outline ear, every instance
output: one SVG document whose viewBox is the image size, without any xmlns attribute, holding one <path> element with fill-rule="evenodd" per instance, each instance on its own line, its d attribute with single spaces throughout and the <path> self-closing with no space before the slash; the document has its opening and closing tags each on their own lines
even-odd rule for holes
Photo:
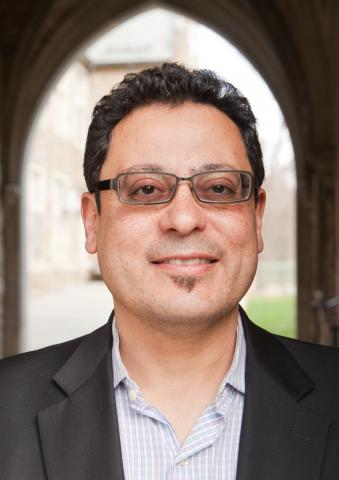
<svg viewBox="0 0 339 480">
<path fill-rule="evenodd" d="M 262 221 L 265 208 L 266 200 L 266 193 L 264 189 L 260 188 L 259 187 L 258 194 L 258 199 L 256 207 L 256 229 L 257 239 L 258 249 L 258 253 L 262 253 L 264 246 L 264 244 L 262 236 Z"/>
<path fill-rule="evenodd" d="M 86 239 L 85 246 L 87 252 L 93 254 L 97 252 L 97 223 L 99 216 L 95 200 L 95 197 L 93 193 L 86 192 L 82 194 L 81 201 L 81 213 L 84 226 Z"/>
</svg>

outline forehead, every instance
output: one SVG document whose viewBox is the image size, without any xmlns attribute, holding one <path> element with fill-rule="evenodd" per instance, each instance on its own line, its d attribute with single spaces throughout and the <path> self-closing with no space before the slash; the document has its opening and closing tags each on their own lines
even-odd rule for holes
<svg viewBox="0 0 339 480">
<path fill-rule="evenodd" d="M 213 164 L 243 170 L 251 170 L 242 136 L 238 128 L 228 116 L 213 106 L 189 102 L 178 105 L 153 104 L 137 108 L 121 120 L 113 130 L 107 156 L 102 169 L 101 178 L 117 174 L 126 171 L 137 170 L 147 165 L 180 175 L 187 175 L 202 169 L 204 164 L 209 165 Z"/>
</svg>

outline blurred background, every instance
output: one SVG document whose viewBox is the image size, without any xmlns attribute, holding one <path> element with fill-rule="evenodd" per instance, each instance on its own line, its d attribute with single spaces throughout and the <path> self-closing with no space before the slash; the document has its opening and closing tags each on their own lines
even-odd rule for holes
<svg viewBox="0 0 339 480">
<path fill-rule="evenodd" d="M 128 73 L 170 61 L 182 63 L 190 67 L 211 69 L 240 89 L 249 100 L 258 122 L 258 128 L 266 169 L 267 206 L 264 221 L 265 248 L 260 258 L 257 276 L 242 304 L 254 322 L 275 333 L 330 344 L 337 344 L 337 327 L 338 241 L 339 223 L 335 209 L 339 202 L 335 114 L 337 103 L 335 76 L 335 39 L 328 37 L 329 27 L 339 19 L 337 4 L 332 1 L 289 1 L 289 11 L 285 2 L 263 0 L 240 2 L 225 1 L 221 9 L 211 0 L 210 10 L 190 3 L 140 6 L 114 3 L 95 8 L 85 1 L 81 7 L 77 0 L 41 2 L 32 17 L 29 3 L 14 17 L 7 1 L 0 3 L 0 23 L 4 27 L 1 57 L 0 92 L 4 107 L 1 118 L 2 191 L 3 207 L 0 212 L 3 246 L 0 252 L 2 283 L 1 335 L 3 355 L 38 348 L 79 336 L 96 328 L 106 321 L 113 306 L 111 297 L 100 277 L 96 256 L 87 254 L 84 247 L 84 234 L 80 214 L 80 195 L 86 188 L 81 170 L 87 130 L 95 103 Z M 30 18 L 29 28 L 23 29 L 23 19 Z"/>
</svg>

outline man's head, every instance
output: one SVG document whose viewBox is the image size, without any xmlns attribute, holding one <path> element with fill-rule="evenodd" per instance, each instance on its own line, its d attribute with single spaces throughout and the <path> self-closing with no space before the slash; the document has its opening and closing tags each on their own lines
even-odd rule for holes
<svg viewBox="0 0 339 480">
<path fill-rule="evenodd" d="M 261 221 L 266 196 L 260 187 L 264 176 L 264 168 L 253 115 L 248 103 L 233 86 L 219 79 L 212 72 L 204 71 L 191 72 L 179 65 L 167 64 L 160 68 L 150 69 L 140 73 L 126 76 L 123 82 L 99 102 L 95 109 L 87 140 L 84 169 L 89 192 L 82 196 L 82 210 L 86 233 L 86 248 L 91 253 L 97 253 L 103 279 L 113 295 L 116 311 L 121 314 L 137 316 L 155 324 L 159 328 L 168 329 L 174 324 L 186 327 L 217 321 L 234 311 L 251 283 L 256 269 L 258 252 L 262 251 Z M 168 173 L 187 178 L 198 172 L 233 170 L 253 173 L 255 179 L 254 192 L 248 200 L 237 203 L 204 203 L 192 193 L 192 184 L 184 180 L 177 187 L 176 193 L 170 202 L 157 204 L 133 204 L 120 202 L 116 191 L 110 190 L 100 192 L 101 211 L 99 216 L 94 194 L 98 180 L 108 180 L 127 172 L 139 172 L 144 170 Z M 154 178 L 148 177 L 144 194 L 162 190 L 162 184 L 154 184 Z M 216 174 L 219 181 L 211 186 L 218 194 L 229 185 L 221 174 Z M 209 180 L 201 186 L 203 193 L 211 190 Z"/>
</svg>

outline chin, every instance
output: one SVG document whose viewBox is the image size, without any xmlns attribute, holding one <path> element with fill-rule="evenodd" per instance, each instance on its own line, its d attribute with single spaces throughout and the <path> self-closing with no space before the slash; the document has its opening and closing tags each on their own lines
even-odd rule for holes
<svg viewBox="0 0 339 480">
<path fill-rule="evenodd" d="M 183 298 L 178 296 L 169 303 L 165 301 L 150 306 L 148 318 L 148 323 L 154 324 L 162 329 L 185 328 L 191 328 L 195 326 L 208 326 L 213 324 L 226 318 L 238 307 L 238 303 L 235 304 L 232 302 L 226 305 L 211 305 L 211 302 L 199 301 L 196 297 L 193 301 L 185 302 Z"/>
</svg>

